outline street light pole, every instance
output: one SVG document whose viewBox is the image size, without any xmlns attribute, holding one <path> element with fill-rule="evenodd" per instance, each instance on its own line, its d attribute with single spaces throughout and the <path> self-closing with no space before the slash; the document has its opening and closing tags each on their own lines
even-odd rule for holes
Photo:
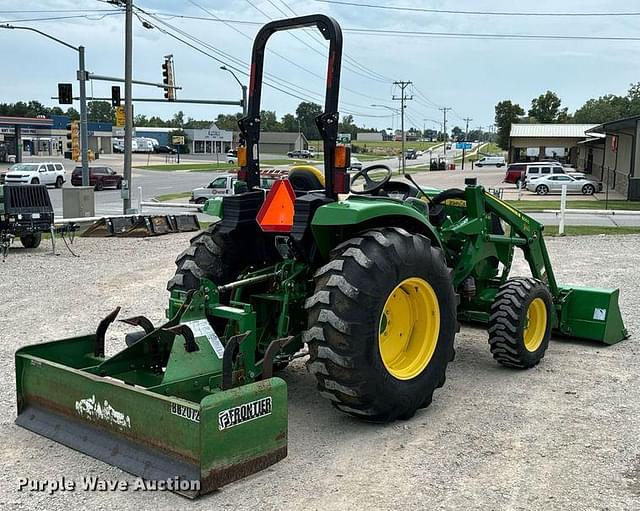
<svg viewBox="0 0 640 511">
<path fill-rule="evenodd" d="M 247 86 L 242 83 L 238 78 L 236 74 L 230 69 L 223 65 L 224 66 L 220 66 L 221 71 L 222 70 L 228 71 L 235 79 L 241 87 L 242 91 L 243 116 L 243 117 L 247 117 Z"/>
<path fill-rule="evenodd" d="M 87 74 L 85 67 L 85 50 L 83 46 L 76 47 L 66 42 L 40 30 L 31 27 L 15 26 L 8 24 L 3 24 L 0 28 L 16 30 L 24 30 L 37 33 L 77 52 L 79 57 L 79 68 L 77 73 L 77 77 L 80 87 L 80 124 L 81 146 L 82 178 L 82 186 L 89 186 L 88 153 L 88 134 L 87 111 L 86 86 Z"/>
</svg>

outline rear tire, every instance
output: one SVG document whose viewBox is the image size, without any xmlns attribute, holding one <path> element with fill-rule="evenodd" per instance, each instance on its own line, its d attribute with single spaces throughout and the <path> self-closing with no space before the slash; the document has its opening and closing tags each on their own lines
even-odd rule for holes
<svg viewBox="0 0 640 511">
<path fill-rule="evenodd" d="M 39 178 L 34 178 L 31 180 L 31 184 L 39 184 L 40 182 Z"/>
<path fill-rule="evenodd" d="M 41 243 L 42 235 L 40 232 L 36 232 L 26 235 L 20 236 L 20 240 L 24 248 L 31 249 L 37 248 Z"/>
<path fill-rule="evenodd" d="M 176 290 L 187 291 L 200 288 L 200 279 L 205 277 L 218 285 L 226 284 L 236 280 L 241 272 L 249 266 L 253 265 L 259 267 L 265 266 L 274 262 L 268 255 L 264 255 L 260 247 L 253 243 L 255 236 L 242 232 L 220 233 L 220 223 L 215 223 L 191 239 L 190 246 L 177 257 L 176 262 L 177 267 L 175 275 L 167 284 L 167 290 L 171 291 Z"/>
<path fill-rule="evenodd" d="M 63 184 L 64 181 L 62 177 L 58 177 L 56 180 L 55 184 L 55 188 L 62 188 Z"/>
<path fill-rule="evenodd" d="M 545 195 L 547 194 L 549 190 L 547 186 L 545 185 L 540 185 L 535 188 L 537 195 Z"/>
<path fill-rule="evenodd" d="M 537 279 L 529 278 L 515 278 L 507 281 L 499 290 L 491 307 L 488 331 L 490 349 L 494 359 L 504 366 L 525 369 L 530 368 L 538 364 L 545 354 L 551 334 L 551 313 L 553 306 L 552 297 L 546 285 Z"/>
<path fill-rule="evenodd" d="M 453 342 L 457 328 L 456 313 L 456 298 L 451 279 L 451 272 L 440 249 L 432 247 L 429 239 L 398 228 L 381 228 L 366 232 L 341 244 L 332 251 L 330 262 L 319 269 L 315 276 L 315 294 L 307 300 L 308 328 L 304 337 L 308 343 L 310 356 L 308 367 L 317 380 L 318 390 L 339 410 L 364 420 L 380 422 L 411 418 L 418 409 L 430 405 L 435 389 L 444 385 L 447 364 L 454 356 Z M 397 344 L 384 344 L 401 339 L 403 332 L 410 337 L 398 351 Z M 422 288 L 432 295 L 430 301 L 420 301 Z M 385 339 L 388 329 L 393 333 Z"/>
<path fill-rule="evenodd" d="M 104 187 L 104 186 L 101 180 L 98 180 L 95 185 L 94 188 L 95 191 L 102 191 Z"/>
</svg>

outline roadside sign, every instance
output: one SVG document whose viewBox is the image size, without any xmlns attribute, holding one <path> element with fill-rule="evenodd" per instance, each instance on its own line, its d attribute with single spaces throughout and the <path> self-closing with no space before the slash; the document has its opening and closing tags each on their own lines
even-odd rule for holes
<svg viewBox="0 0 640 511">
<path fill-rule="evenodd" d="M 172 144 L 175 145 L 184 145 L 185 143 L 184 136 L 172 136 Z"/>
<path fill-rule="evenodd" d="M 342 134 L 338 134 L 338 138 L 337 142 L 340 144 L 344 144 L 346 145 L 351 143 L 351 134 L 349 133 L 340 133 Z"/>
<path fill-rule="evenodd" d="M 468 150 L 472 149 L 472 143 L 470 142 L 457 142 L 456 145 L 456 149 L 463 150 Z"/>
<path fill-rule="evenodd" d="M 125 110 L 124 106 L 116 106 L 115 109 L 116 127 L 121 128 L 125 126 Z"/>
</svg>

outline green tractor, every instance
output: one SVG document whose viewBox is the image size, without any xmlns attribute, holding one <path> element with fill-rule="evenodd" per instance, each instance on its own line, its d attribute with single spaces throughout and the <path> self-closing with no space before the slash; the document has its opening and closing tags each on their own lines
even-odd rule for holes
<svg viewBox="0 0 640 511">
<path fill-rule="evenodd" d="M 461 321 L 487 324 L 489 348 L 497 363 L 520 369 L 532 368 L 543 358 L 552 334 L 613 344 L 627 337 L 618 305 L 618 290 L 561 286 L 556 282 L 543 237 L 543 226 L 469 180 L 463 189 L 424 189 L 410 180 L 393 180 L 391 170 L 383 166 L 368 167 L 350 177 L 348 147 L 337 145 L 342 36 L 338 23 L 322 14 L 271 22 L 261 29 L 254 43 L 247 116 L 239 122 L 244 145 L 237 154 L 247 192 L 209 200 L 205 209 L 221 219 L 194 238 L 177 260 L 177 270 L 169 285 L 168 321 L 156 326 L 143 316 L 121 320 L 135 328 L 116 355 L 105 357 L 105 331 L 118 315 L 118 308 L 101 321 L 95 333 L 22 348 L 16 355 L 18 424 L 142 477 L 175 481 L 173 488 L 189 497 L 204 493 L 264 468 L 287 456 L 287 405 L 285 381 L 274 375 L 294 359 L 308 354 L 307 368 L 316 379 L 319 392 L 339 410 L 367 421 L 384 422 L 408 418 L 431 403 L 435 390 L 445 383 L 447 365 L 454 359 L 454 339 Z M 324 173 L 305 167 L 276 182 L 268 193 L 261 189 L 258 152 L 264 52 L 269 37 L 278 31 L 315 26 L 330 45 L 324 112 L 316 120 L 324 145 Z M 516 247 L 530 266 L 531 277 L 509 278 Z"/>
</svg>

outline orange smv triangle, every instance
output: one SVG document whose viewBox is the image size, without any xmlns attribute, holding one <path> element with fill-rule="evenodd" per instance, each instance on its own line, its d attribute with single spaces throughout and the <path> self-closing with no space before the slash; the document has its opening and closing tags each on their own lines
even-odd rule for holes
<svg viewBox="0 0 640 511">
<path fill-rule="evenodd" d="M 291 184 L 287 178 L 282 180 L 276 180 L 267 195 L 265 201 L 259 211 L 257 217 L 257 221 L 261 228 L 265 232 L 290 232 L 293 225 L 295 193 Z"/>
</svg>

